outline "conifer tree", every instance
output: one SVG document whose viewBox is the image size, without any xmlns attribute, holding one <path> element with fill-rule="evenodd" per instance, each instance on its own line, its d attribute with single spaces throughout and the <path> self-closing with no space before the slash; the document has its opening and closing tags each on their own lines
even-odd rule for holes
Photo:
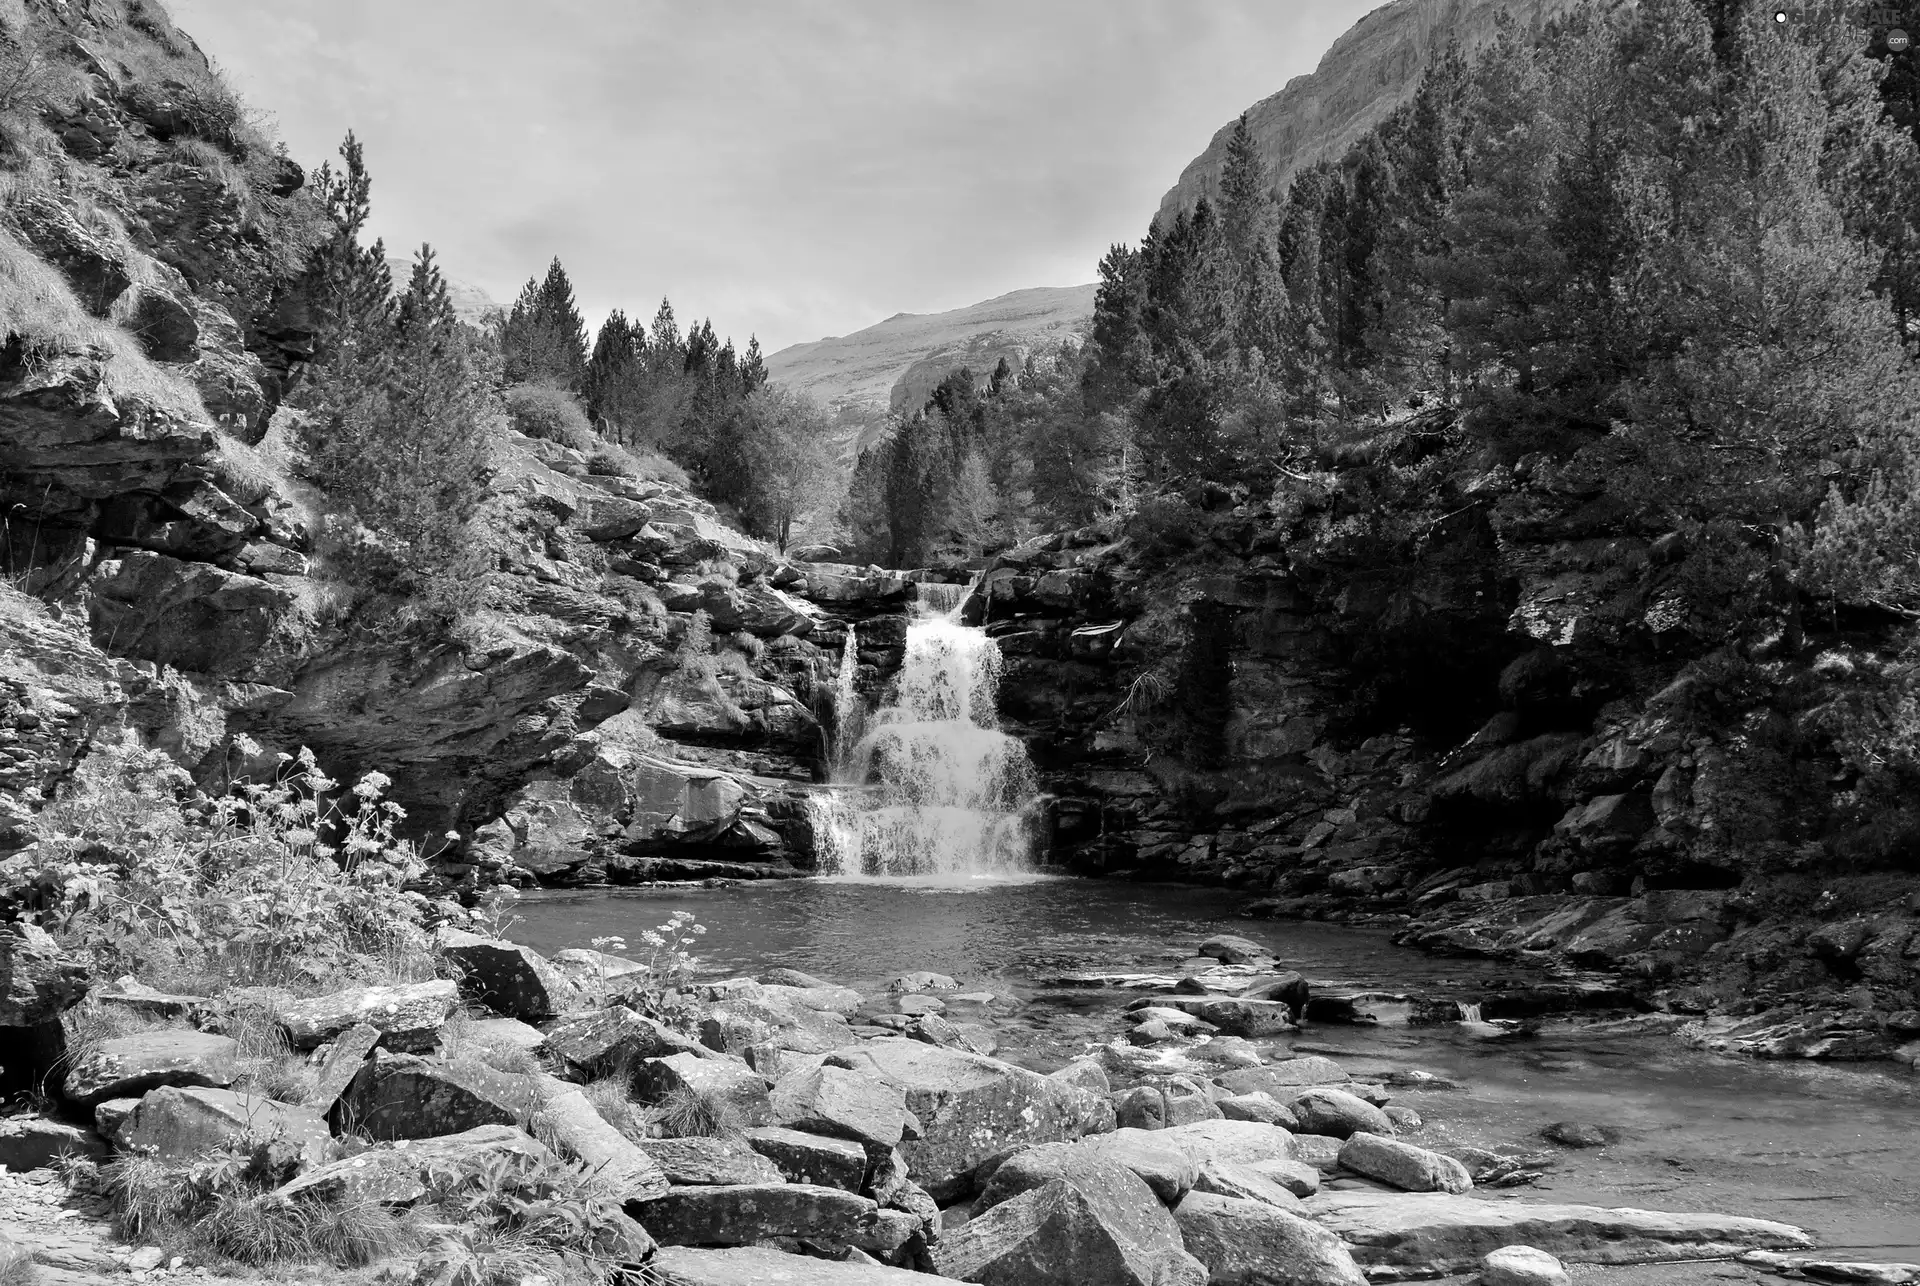
<svg viewBox="0 0 1920 1286">
<path fill-rule="evenodd" d="M 570 281 L 558 257 L 553 258 L 544 279 L 527 281 L 504 323 L 500 340 L 506 376 L 511 381 L 546 384 L 574 393 L 583 392 L 587 359 L 586 333 Z"/>
</svg>

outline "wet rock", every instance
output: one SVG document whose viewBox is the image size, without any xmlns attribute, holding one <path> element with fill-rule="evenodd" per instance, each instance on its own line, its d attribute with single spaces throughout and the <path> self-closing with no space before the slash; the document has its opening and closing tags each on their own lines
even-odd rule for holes
<svg viewBox="0 0 1920 1286">
<path fill-rule="evenodd" d="M 1290 1108 L 1265 1091 L 1255 1091 L 1250 1093 L 1229 1095 L 1214 1100 L 1224 1119 L 1250 1121 L 1280 1126 L 1292 1130 L 1299 1124 Z"/>
<path fill-rule="evenodd" d="M 117 1132 L 124 1148 L 149 1151 L 166 1160 L 185 1160 L 243 1139 L 274 1139 L 286 1144 L 305 1166 L 329 1160 L 333 1143 L 325 1121 L 313 1111 L 276 1102 L 257 1094 L 218 1089 L 165 1086 L 147 1093 Z"/>
<path fill-rule="evenodd" d="M 1049 1074 L 1049 1078 L 1103 1096 L 1110 1092 L 1111 1086 L 1107 1072 L 1098 1059 L 1090 1056 L 1082 1056 Z"/>
<path fill-rule="evenodd" d="M 1267 1124 L 1222 1119 L 1180 1126 L 1156 1132 L 1156 1137 L 1167 1145 L 1183 1150 L 1197 1166 L 1209 1160 L 1252 1167 L 1270 1161 L 1292 1159 L 1293 1136 L 1288 1130 Z"/>
<path fill-rule="evenodd" d="M 1347 1073 L 1333 1060 L 1317 1056 L 1303 1056 L 1266 1064 L 1257 1069 L 1251 1068 L 1224 1073 L 1220 1078 L 1221 1083 L 1237 1093 L 1266 1092 L 1283 1101 L 1289 1101 L 1299 1093 L 1300 1088 L 1328 1085 L 1343 1085 L 1349 1081 Z"/>
<path fill-rule="evenodd" d="M 1233 1164 L 1210 1160 L 1199 1167 L 1192 1190 L 1212 1195 L 1256 1201 L 1281 1209 L 1297 1211 L 1300 1206 L 1300 1197 L 1254 1170 Z"/>
<path fill-rule="evenodd" d="M 1304 1155 L 1294 1159 L 1273 1159 L 1254 1162 L 1242 1167 L 1297 1197 L 1310 1197 L 1320 1190 L 1322 1169 L 1316 1162 L 1306 1158 L 1315 1155 L 1307 1145 L 1317 1142 L 1333 1142 L 1317 1136 L 1300 1135 L 1294 1137 L 1293 1146 Z M 1326 1169 L 1330 1171 L 1337 1166 L 1337 1153 L 1335 1158 L 1329 1158 Z"/>
<path fill-rule="evenodd" d="M 685 1053 L 644 1060 L 636 1074 L 636 1087 L 645 1101 L 658 1102 L 676 1092 L 687 1093 L 724 1106 L 743 1127 L 772 1124 L 770 1099 L 766 1080 L 740 1060 L 726 1057 L 702 1057 Z"/>
<path fill-rule="evenodd" d="M 533 1088 L 525 1078 L 504 1073 L 476 1061 L 445 1063 L 414 1055 L 389 1053 L 381 1049 L 364 1065 L 340 1097 L 341 1107 L 358 1129 L 374 1140 L 418 1139 L 454 1134 L 488 1125 L 516 1125 L 527 1118 L 536 1105 Z"/>
<path fill-rule="evenodd" d="M 1270 961 L 1275 957 L 1270 949 L 1242 936 L 1230 934 L 1220 934 L 1206 940 L 1199 946 L 1197 954 L 1219 960 L 1228 964 L 1255 964 Z"/>
<path fill-rule="evenodd" d="M 883 1038 L 844 1050 L 833 1056 L 853 1070 L 873 1074 L 902 1088 L 907 1108 L 922 1125 L 922 1137 L 900 1145 L 914 1179 L 940 1199 L 966 1187 L 968 1171 L 992 1154 L 1020 1144 L 1065 1141 L 1113 1128 L 1112 1109 L 1105 1099 L 1068 1084 L 994 1059 L 899 1038 Z"/>
<path fill-rule="evenodd" d="M 579 1005 L 579 991 L 563 972 L 528 947 L 459 930 L 443 930 L 438 941 L 444 955 L 464 972 L 460 984 L 461 994 L 506 1016 L 538 1023 L 564 1014 Z"/>
<path fill-rule="evenodd" d="M 829 984 L 809 986 L 775 983 L 763 983 L 761 998 L 767 1003 L 791 1009 L 809 1010 L 848 1016 L 858 1011 L 864 1002 L 859 992 L 851 988 Z M 793 971 L 773 971 L 777 973 L 790 973 Z M 792 974 L 799 977 L 808 976 L 803 974 Z"/>
<path fill-rule="evenodd" d="M 930 991 L 955 991 L 958 985 L 953 978 L 927 971 L 917 971 L 894 979 L 887 986 L 888 992 L 896 994 L 912 994 Z"/>
<path fill-rule="evenodd" d="M 449 980 L 432 981 L 387 987 L 360 986 L 280 1006 L 279 1020 L 295 1049 L 309 1050 L 334 1039 L 352 1026 L 367 1025 L 379 1032 L 382 1046 L 394 1053 L 425 1053 L 436 1045 L 445 1022 L 460 1003 L 459 989 Z"/>
<path fill-rule="evenodd" d="M 1040 1286 L 1063 1281 L 1098 1282 L 1115 1286 L 1204 1286 L 1207 1271 L 1181 1248 L 1179 1231 L 1142 1181 L 1113 1165 L 1087 1175 L 1085 1189 L 1059 1178 L 1004 1200 L 943 1236 L 929 1253 L 937 1274 L 997 1286 Z"/>
<path fill-rule="evenodd" d="M 1410 1269 L 1436 1276 L 1469 1271 L 1487 1254 L 1503 1246 L 1521 1244 L 1541 1249 L 1567 1262 L 1617 1264 L 1670 1260 L 1727 1258 L 1749 1249 L 1807 1249 L 1813 1242 L 1803 1230 L 1770 1221 L 1718 1214 L 1691 1214 L 1482 1199 L 1467 1196 L 1349 1191 L 1323 1192 L 1306 1202 L 1307 1214 L 1348 1242 L 1358 1263 L 1370 1267 Z"/>
<path fill-rule="evenodd" d="M 1360 1131 L 1386 1136 L 1394 1134 L 1391 1122 L 1380 1109 L 1343 1090 L 1323 1086 L 1310 1089 L 1292 1099 L 1289 1104 L 1297 1119 L 1299 1132 L 1344 1138 Z"/>
<path fill-rule="evenodd" d="M 64 1153 L 80 1157 L 101 1155 L 105 1150 L 104 1141 L 94 1131 L 71 1123 L 35 1116 L 0 1119 L 0 1167 L 18 1173 L 50 1165 Z"/>
<path fill-rule="evenodd" d="M 1187 1052 L 1187 1056 L 1193 1060 L 1233 1069 L 1259 1067 L 1264 1061 L 1257 1047 L 1242 1037 L 1216 1036 L 1203 1042 Z"/>
<path fill-rule="evenodd" d="M 1297 1160 L 1316 1169 L 1319 1173 L 1331 1173 L 1338 1168 L 1338 1153 L 1343 1141 L 1331 1137 L 1304 1133 L 1295 1133 L 1293 1140 L 1293 1150 Z"/>
<path fill-rule="evenodd" d="M 870 1159 L 864 1146 L 852 1140 L 833 1138 L 778 1126 L 749 1128 L 744 1134 L 745 1141 L 753 1150 L 773 1163 L 788 1182 L 833 1187 L 858 1193 L 865 1185 Z"/>
<path fill-rule="evenodd" d="M 853 1140 L 875 1151 L 890 1151 L 906 1137 L 918 1137 L 921 1127 L 907 1110 L 905 1092 L 896 1084 L 829 1064 L 790 1074 L 775 1085 L 770 1098 L 772 1124 L 814 1133 Z"/>
<path fill-rule="evenodd" d="M 570 1016 L 549 1027 L 544 1033 L 548 1050 L 578 1076 L 592 1078 L 618 1068 L 634 1066 L 642 1060 L 684 1053 L 701 1059 L 715 1056 L 697 1041 L 631 1009 L 619 1006 Z"/>
<path fill-rule="evenodd" d="M 430 1168 L 472 1164 L 486 1158 L 511 1155 L 539 1165 L 555 1164 L 556 1158 L 547 1147 L 517 1127 L 493 1124 L 445 1136 L 401 1142 L 374 1148 L 312 1168 L 276 1190 L 281 1199 L 323 1200 L 342 1204 L 371 1203 L 405 1205 L 416 1201 L 428 1191 L 425 1178 Z"/>
<path fill-rule="evenodd" d="M 1417 1131 L 1424 1127 L 1424 1120 L 1417 1112 L 1405 1106 L 1389 1104 L 1381 1107 L 1397 1133 L 1402 1134 Z"/>
<path fill-rule="evenodd" d="M 822 1247 L 844 1247 L 862 1239 L 877 1223 L 878 1207 L 874 1201 L 837 1188 L 800 1184 L 766 1184 L 683 1187 L 631 1205 L 632 1213 L 662 1245 L 742 1246 L 777 1238 L 797 1238 Z"/>
<path fill-rule="evenodd" d="M 313 1088 L 304 1105 L 319 1113 L 326 1113 L 355 1077 L 383 1034 L 371 1025 L 359 1024 L 339 1033 L 316 1074 Z"/>
<path fill-rule="evenodd" d="M 926 1274 L 880 1265 L 828 1260 L 783 1252 L 770 1247 L 743 1247 L 722 1249 L 663 1246 L 651 1263 L 667 1286 L 926 1286 Z"/>
<path fill-rule="evenodd" d="M 669 1183 L 676 1185 L 745 1185 L 785 1182 L 785 1177 L 774 1163 L 744 1142 L 721 1138 L 639 1139 L 635 1144 L 659 1166 Z"/>
<path fill-rule="evenodd" d="M 1170 1206 L 1194 1186 L 1198 1165 L 1189 1149 L 1163 1141 L 1158 1131 L 1122 1128 L 1108 1134 L 1091 1135 L 1070 1146 L 1091 1155 L 1118 1163 L 1145 1182 L 1162 1204 Z M 1064 1145 L 1040 1145 L 1047 1148 Z"/>
<path fill-rule="evenodd" d="M 1225 1035 L 1254 1038 L 1284 1033 L 1296 1027 L 1297 1011 L 1286 1001 L 1217 998 L 1193 1000 L 1181 998 L 1166 1003 L 1210 1024 Z"/>
<path fill-rule="evenodd" d="M 1116 1123 L 1123 1128 L 1155 1129 L 1221 1118 L 1223 1113 L 1202 1087 L 1184 1077 L 1174 1077 L 1163 1083 L 1137 1086 L 1112 1096 Z"/>
<path fill-rule="evenodd" d="M 1358 1131 L 1348 1138 L 1338 1156 L 1339 1165 L 1348 1170 L 1410 1192 L 1443 1192 L 1456 1194 L 1470 1190 L 1473 1182 L 1465 1166 L 1457 1160 L 1399 1140 Z"/>
<path fill-rule="evenodd" d="M 1542 1129 L 1541 1134 L 1543 1138 L 1566 1147 L 1578 1149 L 1602 1147 L 1614 1141 L 1616 1133 L 1593 1123 L 1564 1121 L 1551 1124 Z"/>
<path fill-rule="evenodd" d="M 184 1030 L 164 1030 L 105 1040 L 74 1064 L 65 1077 L 64 1090 L 66 1098 L 89 1108 L 107 1099 L 135 1096 L 162 1086 L 225 1088 L 236 1078 L 238 1045 L 226 1036 Z"/>
<path fill-rule="evenodd" d="M 1367 1280 L 1340 1238 L 1304 1218 L 1262 1202 L 1195 1192 L 1185 1197 L 1173 1213 L 1188 1251 L 1208 1267 L 1209 1282 L 1227 1286 L 1364 1286 Z"/>
<path fill-rule="evenodd" d="M 1498 1248 L 1488 1253 L 1480 1262 L 1480 1286 L 1569 1286 L 1570 1279 L 1560 1262 L 1550 1254 L 1530 1246 L 1514 1245 Z"/>
<path fill-rule="evenodd" d="M 983 1055 L 992 1055 L 998 1043 L 988 1027 L 978 1024 L 957 1024 L 935 1015 L 926 1015 L 909 1021 L 901 1030 L 909 1038 L 947 1048 L 960 1049 Z"/>
</svg>

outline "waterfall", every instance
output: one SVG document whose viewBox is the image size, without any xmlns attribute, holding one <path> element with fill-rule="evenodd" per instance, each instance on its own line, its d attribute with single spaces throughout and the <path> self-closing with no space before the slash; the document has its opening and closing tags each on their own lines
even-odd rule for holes
<svg viewBox="0 0 1920 1286">
<path fill-rule="evenodd" d="M 960 623 L 954 614 L 965 593 L 937 596 L 954 600 L 947 613 L 923 609 L 907 630 L 905 661 L 887 703 L 867 717 L 856 742 L 836 749 L 834 786 L 813 795 L 810 805 L 820 875 L 845 877 L 971 877 L 1020 873 L 1030 869 L 1032 807 L 1039 795 L 1023 744 L 998 729 L 997 700 L 1001 661 L 998 646 L 980 630 Z M 851 638 L 842 663 L 843 683 L 850 685 Z M 840 730 L 847 728 L 845 713 L 836 718 Z"/>
<path fill-rule="evenodd" d="M 856 685 L 858 664 L 857 655 L 857 633 L 853 626 L 849 624 L 836 677 L 834 693 L 834 737 L 832 745 L 832 758 L 836 769 L 844 762 L 857 737 L 861 711 Z"/>
<path fill-rule="evenodd" d="M 1459 1008 L 1461 1012 L 1460 1023 L 1477 1023 L 1482 1022 L 1480 1003 L 1459 1002 Z"/>
</svg>

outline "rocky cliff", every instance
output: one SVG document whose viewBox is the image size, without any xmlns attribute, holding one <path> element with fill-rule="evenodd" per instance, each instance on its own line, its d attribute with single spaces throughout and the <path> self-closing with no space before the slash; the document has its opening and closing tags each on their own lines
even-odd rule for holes
<svg viewBox="0 0 1920 1286">
<path fill-rule="evenodd" d="M 1574 7 L 1582 0 L 1393 0 L 1365 16 L 1333 44 L 1312 73 L 1294 78 L 1280 91 L 1246 109 L 1249 126 L 1280 194 L 1299 168 L 1338 157 L 1397 108 L 1411 98 L 1432 58 L 1455 39 L 1468 52 L 1492 39 L 1499 14 L 1505 12 L 1528 28 Z M 1175 186 L 1163 197 L 1158 214 L 1168 216 L 1193 205 L 1202 197 L 1216 197 L 1233 121 L 1218 130 L 1205 150 L 1184 168 Z"/>
</svg>

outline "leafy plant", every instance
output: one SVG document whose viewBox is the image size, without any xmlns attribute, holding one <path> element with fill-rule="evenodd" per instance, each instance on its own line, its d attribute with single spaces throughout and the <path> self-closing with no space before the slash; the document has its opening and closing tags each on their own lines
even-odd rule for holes
<svg viewBox="0 0 1920 1286">
<path fill-rule="evenodd" d="M 501 1153 L 431 1166 L 425 1176 L 431 1199 L 445 1218 L 460 1227 L 431 1246 L 415 1266 L 415 1286 L 516 1286 L 535 1273 L 560 1282 L 609 1283 L 626 1276 L 624 1266 L 644 1253 L 637 1227 L 623 1212 L 618 1194 L 592 1174 L 517 1153 Z"/>
</svg>

